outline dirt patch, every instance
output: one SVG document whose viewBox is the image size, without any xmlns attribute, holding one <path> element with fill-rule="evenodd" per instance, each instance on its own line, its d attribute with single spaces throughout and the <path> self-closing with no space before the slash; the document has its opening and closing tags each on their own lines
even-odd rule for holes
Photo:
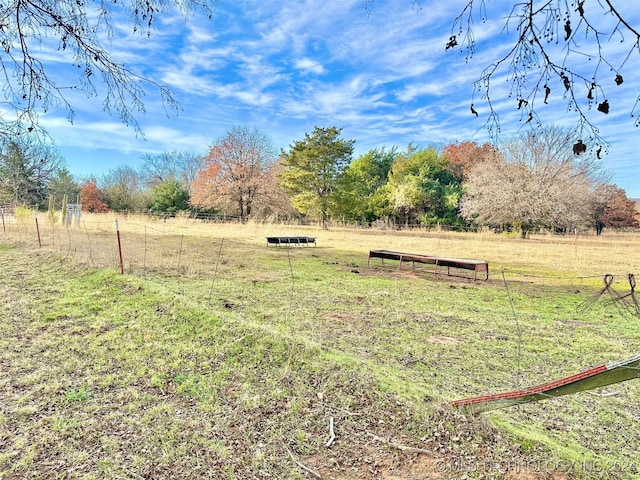
<svg viewBox="0 0 640 480">
<path fill-rule="evenodd" d="M 446 480 L 465 478 L 501 478 L 511 480 L 566 480 L 572 477 L 562 472 L 554 471 L 513 447 L 503 435 L 493 427 L 479 418 L 467 418 L 457 413 L 442 409 L 428 420 L 427 428 L 431 435 L 420 439 L 405 436 L 389 430 L 382 436 L 369 432 L 343 432 L 333 445 L 323 453 L 318 453 L 311 456 L 289 459 L 297 464 L 299 470 L 307 472 L 307 477 L 337 480 Z"/>
<path fill-rule="evenodd" d="M 328 315 L 328 318 L 333 320 L 337 320 L 345 322 L 357 321 L 358 317 L 354 315 L 346 313 L 337 312 L 333 312 Z"/>
</svg>

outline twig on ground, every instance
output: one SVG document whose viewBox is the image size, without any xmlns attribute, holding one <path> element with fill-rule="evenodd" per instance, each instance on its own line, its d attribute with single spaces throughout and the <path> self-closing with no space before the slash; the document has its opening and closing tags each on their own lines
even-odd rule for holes
<svg viewBox="0 0 640 480">
<path fill-rule="evenodd" d="M 329 426 L 330 438 L 325 445 L 326 447 L 330 447 L 333 443 L 335 439 L 334 426 L 334 421 L 333 417 L 330 417 L 330 422 Z"/>
<path fill-rule="evenodd" d="M 392 447 L 402 451 L 427 454 L 433 454 L 433 452 L 429 450 L 415 447 L 405 446 L 376 435 L 370 432 L 365 432 L 375 440 L 386 444 Z"/>
<path fill-rule="evenodd" d="M 282 445 L 288 453 L 293 461 L 301 468 L 315 476 L 316 478 L 320 479 L 322 478 L 320 474 L 316 471 L 308 467 L 301 462 L 297 460 L 290 449 L 283 443 Z"/>
<path fill-rule="evenodd" d="M 588 391 L 588 393 L 594 396 L 601 397 L 610 397 L 619 395 L 621 393 L 616 391 L 610 392 L 598 393 L 596 392 Z"/>
<path fill-rule="evenodd" d="M 351 416 L 360 416 L 364 415 L 363 413 L 353 412 L 343 408 L 339 408 L 339 410 L 345 413 L 346 415 Z"/>
</svg>

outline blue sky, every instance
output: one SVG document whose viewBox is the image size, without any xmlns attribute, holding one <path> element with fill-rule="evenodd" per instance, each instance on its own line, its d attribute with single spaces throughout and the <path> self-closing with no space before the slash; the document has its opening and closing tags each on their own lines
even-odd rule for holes
<svg viewBox="0 0 640 480">
<path fill-rule="evenodd" d="M 76 114 L 72 125 L 60 109 L 41 115 L 41 124 L 49 131 L 71 170 L 76 176 L 99 175 L 120 165 L 138 166 L 142 155 L 173 151 L 207 152 L 209 146 L 234 125 L 253 127 L 268 135 L 277 149 L 285 148 L 318 125 L 343 127 L 343 137 L 356 140 L 356 156 L 376 147 L 405 147 L 410 141 L 425 148 L 469 139 L 481 143 L 489 139 L 484 125 L 487 110 L 480 100 L 474 101 L 480 117 L 471 116 L 472 83 L 503 50 L 508 38 L 501 36 L 503 22 L 490 22 L 474 26 L 479 49 L 470 63 L 459 50 L 444 51 L 453 21 L 464 5 L 464 0 L 422 0 L 419 5 L 411 0 L 374 0 L 366 10 L 363 0 L 322 1 L 318 0 L 249 0 L 219 3 L 211 20 L 196 17 L 186 20 L 178 15 L 161 18 L 150 38 L 133 35 L 129 24 L 116 24 L 110 48 L 115 59 L 135 71 L 171 88 L 182 106 L 178 114 L 166 112 L 155 89 L 148 85 L 145 100 L 146 113 L 136 115 L 145 138 L 137 136 L 135 130 L 120 123 L 117 116 L 102 112 L 100 96 L 88 99 L 72 92 L 69 97 Z M 640 88 L 640 80 L 630 73 L 640 71 L 638 59 L 633 57 L 626 66 L 625 83 L 615 90 L 609 100 L 614 107 L 609 115 L 589 111 L 609 145 L 609 154 L 603 158 L 604 167 L 612 173 L 612 181 L 625 189 L 630 197 L 640 198 L 640 163 L 637 141 L 640 130 L 634 126 L 630 113 Z M 499 78 L 494 81 L 493 99 L 501 117 L 501 138 L 505 139 L 518 133 L 524 124 L 508 93 L 508 85 Z M 576 122 L 560 99 L 541 110 L 541 120 L 572 128 Z M 497 12 L 514 3 L 497 0 L 486 4 Z M 640 19 L 639 9 L 629 8 L 634 20 Z M 620 42 L 612 40 L 608 48 L 620 48 Z"/>
</svg>

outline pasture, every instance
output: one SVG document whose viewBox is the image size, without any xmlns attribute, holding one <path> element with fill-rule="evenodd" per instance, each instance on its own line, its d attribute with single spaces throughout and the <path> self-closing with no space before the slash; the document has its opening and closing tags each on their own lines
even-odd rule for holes
<svg viewBox="0 0 640 480">
<path fill-rule="evenodd" d="M 333 227 L 328 230 L 290 225 L 200 223 L 181 219 L 153 220 L 142 217 L 117 217 L 125 276 L 121 274 L 114 216 L 86 214 L 80 224 L 67 228 L 39 217 L 40 242 L 33 218 L 8 219 L 0 238 L 0 478 L 428 479 L 444 478 L 635 478 L 640 464 L 640 381 L 634 380 L 588 392 L 468 417 L 445 404 L 457 399 L 533 386 L 637 354 L 640 346 L 640 319 L 606 293 L 599 298 L 604 274 L 614 275 L 613 289 L 621 295 L 630 293 L 627 273 L 640 273 L 639 234 L 606 232 L 601 237 L 539 235 L 526 240 L 490 233 L 362 230 Z M 430 273 L 423 268 L 372 259 L 367 266 L 369 249 L 382 249 L 488 260 L 491 274 L 487 282 Z M 317 238 L 317 246 L 267 247 L 266 236 L 301 235 Z"/>
</svg>

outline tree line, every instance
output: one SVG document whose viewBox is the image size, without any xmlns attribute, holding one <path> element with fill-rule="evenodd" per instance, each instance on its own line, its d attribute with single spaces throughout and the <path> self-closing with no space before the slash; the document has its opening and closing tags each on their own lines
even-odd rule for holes
<svg viewBox="0 0 640 480">
<path fill-rule="evenodd" d="M 608 182 L 600 161 L 588 152 L 576 151 L 571 134 L 558 127 L 547 127 L 535 133 L 525 133 L 498 146 L 467 141 L 447 145 L 441 149 L 410 144 L 406 147 L 376 148 L 354 158 L 355 140 L 342 138 L 340 127 L 317 128 L 278 152 L 267 136 L 254 128 L 234 126 L 212 144 L 205 155 L 188 152 L 169 152 L 143 155 L 138 169 L 122 165 L 97 178 L 75 179 L 53 146 L 23 138 L 0 145 L 0 204 L 28 205 L 39 209 L 64 208 L 63 202 L 80 202 L 85 212 L 119 211 L 144 212 L 171 215 L 181 212 L 231 215 L 246 219 L 308 219 L 327 226 L 330 221 L 352 222 L 363 225 L 424 226 L 437 224 L 459 229 L 491 228 L 497 231 L 517 231 L 523 236 L 539 230 L 569 231 L 593 229 L 599 234 L 605 228 L 640 227 L 634 202 L 628 199 L 624 190 Z"/>
</svg>

